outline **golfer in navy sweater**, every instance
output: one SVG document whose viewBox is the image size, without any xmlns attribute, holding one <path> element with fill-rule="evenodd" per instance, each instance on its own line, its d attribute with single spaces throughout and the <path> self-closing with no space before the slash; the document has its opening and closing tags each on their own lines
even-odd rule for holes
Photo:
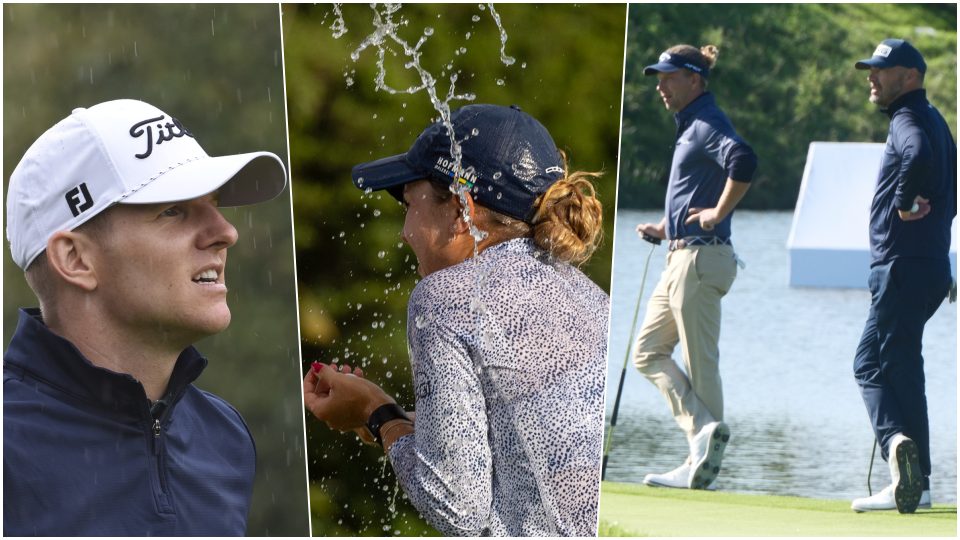
<svg viewBox="0 0 960 540">
<path fill-rule="evenodd" d="M 854 362 L 854 371 L 883 457 L 889 461 L 892 483 L 874 496 L 853 500 L 852 508 L 857 511 L 892 510 L 908 513 L 931 506 L 930 483 L 931 466 L 923 358 L 921 352 L 923 327 L 945 298 L 952 282 L 949 255 L 951 224 L 956 214 L 957 180 L 955 142 L 942 115 L 927 100 L 923 84 L 926 66 L 923 56 L 909 43 L 899 39 L 887 39 L 877 46 L 872 57 L 856 63 L 856 69 L 869 70 L 870 100 L 890 117 L 889 132 L 870 213 L 870 244 L 872 259 L 869 286 L 872 297 L 870 311 Z"/>
<path fill-rule="evenodd" d="M 224 274 L 227 250 L 237 241 L 237 231 L 222 215 L 217 206 L 246 205 L 275 197 L 285 186 L 285 171 L 277 156 L 264 152 L 209 158 L 185 125 L 152 105 L 126 98 L 76 110 L 36 139 L 11 175 L 7 198 L 7 232 L 12 256 L 38 298 L 40 309 L 21 309 L 17 330 L 4 355 L 3 533 L 9 536 L 232 536 L 245 534 L 255 469 L 255 444 L 240 414 L 225 401 L 192 385 L 208 363 L 190 343 L 224 330 L 231 320 Z"/>
</svg>

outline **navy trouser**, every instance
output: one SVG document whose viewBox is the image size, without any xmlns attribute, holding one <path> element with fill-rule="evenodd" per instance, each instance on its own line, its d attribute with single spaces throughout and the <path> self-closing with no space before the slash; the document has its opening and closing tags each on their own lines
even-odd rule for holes
<svg viewBox="0 0 960 540">
<path fill-rule="evenodd" d="M 952 282 L 949 260 L 917 259 L 902 258 L 872 267 L 868 282 L 872 297 L 870 310 L 854 362 L 854 373 L 885 460 L 889 442 L 895 433 L 902 433 L 916 442 L 919 448 L 921 472 L 926 476 L 930 476 L 931 469 L 928 414 L 925 393 L 925 380 L 921 350 L 924 326 L 945 298 Z"/>
</svg>

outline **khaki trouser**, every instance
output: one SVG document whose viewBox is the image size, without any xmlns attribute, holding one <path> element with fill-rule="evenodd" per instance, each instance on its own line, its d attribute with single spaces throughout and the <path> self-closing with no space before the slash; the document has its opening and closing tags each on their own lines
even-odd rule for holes
<svg viewBox="0 0 960 540">
<path fill-rule="evenodd" d="M 722 385 L 719 370 L 719 340 L 721 321 L 721 300 L 736 278 L 737 266 L 732 245 L 690 246 L 668 253 L 666 267 L 648 305 L 644 321 L 633 352 L 633 361 L 638 370 L 659 389 L 668 402 L 675 419 L 690 440 L 706 424 L 723 418 L 723 404 Z M 671 357 L 678 340 L 681 344 L 685 374 Z"/>
</svg>

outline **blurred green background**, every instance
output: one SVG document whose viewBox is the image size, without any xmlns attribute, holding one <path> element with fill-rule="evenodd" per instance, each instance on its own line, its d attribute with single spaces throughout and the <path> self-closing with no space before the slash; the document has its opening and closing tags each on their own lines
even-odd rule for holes
<svg viewBox="0 0 960 540">
<path fill-rule="evenodd" d="M 118 98 L 140 98 L 181 119 L 211 156 L 266 149 L 287 158 L 279 6 L 273 5 L 3 5 L 3 41 L 3 154 L 4 194 L 9 176 L 23 153 L 40 134 L 76 108 Z M 212 362 L 196 384 L 221 396 L 240 410 L 256 440 L 258 459 L 253 503 L 247 531 L 249 535 L 307 535 L 309 531 L 306 496 L 302 404 L 300 390 L 289 188 L 275 200 L 258 206 L 223 211 L 241 235 L 228 257 L 229 301 L 234 318 L 228 330 L 197 345 Z M 4 248 L 3 319 L 4 344 L 8 343 L 15 329 L 18 307 L 37 304 L 22 275 Z"/>
<path fill-rule="evenodd" d="M 751 189 L 739 207 L 757 209 L 791 209 L 795 206 L 809 144 L 813 141 L 885 141 L 890 119 L 869 102 L 867 72 L 853 69 L 854 62 L 870 57 L 878 42 L 888 37 L 906 38 L 922 52 L 928 65 L 925 83 L 930 101 L 941 111 L 956 136 L 957 88 L 957 9 L 955 4 L 653 4 L 631 5 L 629 15 L 622 146 L 620 156 L 619 206 L 633 208 L 662 208 L 676 125 L 656 92 L 656 78 L 642 76 L 643 67 L 653 63 L 667 47 L 680 43 L 718 46 L 720 53 L 708 87 L 741 135 L 752 145 L 759 158 L 759 167 Z"/>
<path fill-rule="evenodd" d="M 336 17 L 331 6 L 283 5 L 283 16 L 302 344 L 305 370 L 312 359 L 360 365 L 407 409 L 414 407 L 405 335 L 407 299 L 417 280 L 414 255 L 401 240 L 403 208 L 386 193 L 363 194 L 351 183 L 350 169 L 358 163 L 407 151 L 418 134 L 438 116 L 424 93 L 404 96 L 375 91 L 376 50 L 366 49 L 355 62 L 349 55 L 373 29 L 373 13 L 368 5 L 342 5 L 347 32 L 338 39 L 333 38 Z M 457 91 L 475 93 L 477 103 L 516 104 L 542 122 L 570 160 L 572 170 L 604 170 L 596 191 L 605 208 L 605 241 L 584 272 L 609 291 L 626 9 L 624 5 L 496 5 L 507 35 L 506 53 L 517 61 L 508 67 L 500 61 L 500 33 L 486 5 L 460 5 L 405 5 L 393 16 L 401 37 L 414 44 L 428 26 L 434 31 L 421 49 L 423 66 L 438 79 L 438 95 L 446 95 L 451 72 L 458 74 Z M 341 435 L 310 416 L 306 419 L 314 535 L 352 535 L 436 534 L 404 498 L 380 449 L 362 446 L 353 435 Z M 412 71 L 403 69 L 402 48 L 386 54 L 387 84 L 399 89 L 420 83 Z"/>
</svg>

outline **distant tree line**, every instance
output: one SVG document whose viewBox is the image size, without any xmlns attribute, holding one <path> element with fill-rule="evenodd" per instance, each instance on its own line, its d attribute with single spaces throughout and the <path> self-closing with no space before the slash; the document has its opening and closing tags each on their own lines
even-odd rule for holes
<svg viewBox="0 0 960 540">
<path fill-rule="evenodd" d="M 620 156 L 619 207 L 651 208 L 662 207 L 676 127 L 671 113 L 665 110 L 655 89 L 656 78 L 643 76 L 642 67 L 654 63 L 661 52 L 673 44 L 718 45 L 720 52 L 716 67 L 711 72 L 708 90 L 713 92 L 741 135 L 756 149 L 760 162 L 753 186 L 741 206 L 754 209 L 792 209 L 796 202 L 809 142 L 816 141 L 884 142 L 888 119 L 868 102 L 869 90 L 865 72 L 853 69 L 857 60 L 870 57 L 878 42 L 889 37 L 909 39 L 924 55 L 928 68 L 925 84 L 932 103 L 943 113 L 950 126 L 956 126 L 957 68 L 956 4 L 633 4 L 629 14 L 622 143 Z"/>
</svg>

